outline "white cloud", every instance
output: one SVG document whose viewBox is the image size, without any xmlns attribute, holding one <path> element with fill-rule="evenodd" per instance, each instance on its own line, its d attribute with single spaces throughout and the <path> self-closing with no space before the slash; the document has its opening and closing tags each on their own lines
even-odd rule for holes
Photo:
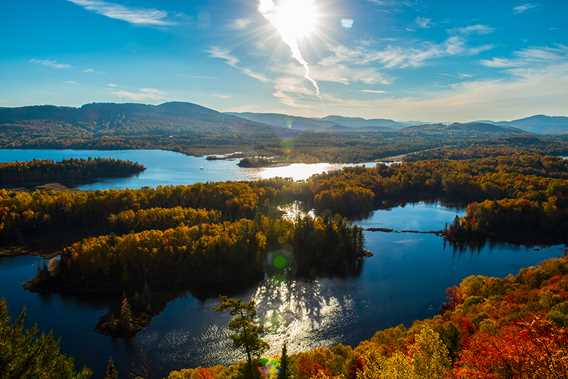
<svg viewBox="0 0 568 379">
<path fill-rule="evenodd" d="M 213 58 L 222 60 L 228 65 L 240 71 L 244 74 L 256 80 L 263 82 L 268 82 L 269 80 L 266 76 L 253 70 L 249 68 L 244 67 L 240 64 L 240 60 L 235 56 L 227 49 L 222 48 L 214 46 L 208 50 L 209 56 Z"/>
<path fill-rule="evenodd" d="M 110 83 L 106 84 L 107 87 L 112 88 L 117 88 L 118 86 L 117 84 L 113 83 Z"/>
<path fill-rule="evenodd" d="M 252 24 L 252 20 L 247 18 L 238 18 L 231 23 L 230 27 L 237 30 L 242 30 L 246 29 Z"/>
<path fill-rule="evenodd" d="M 54 60 L 44 59 L 30 59 L 29 63 L 40 65 L 51 68 L 56 69 L 67 69 L 72 67 L 70 64 L 60 63 Z"/>
<path fill-rule="evenodd" d="M 454 33 L 466 35 L 475 34 L 484 35 L 493 33 L 495 29 L 492 27 L 487 25 L 481 24 L 475 24 L 467 26 L 453 29 L 450 29 L 450 33 Z"/>
<path fill-rule="evenodd" d="M 86 73 L 95 73 L 95 70 L 92 68 L 86 68 L 88 69 L 84 69 L 83 72 Z"/>
<path fill-rule="evenodd" d="M 432 20 L 429 18 L 423 17 L 417 16 L 419 17 L 416 17 L 415 21 L 418 27 L 425 29 L 430 28 L 432 24 Z"/>
<path fill-rule="evenodd" d="M 464 38 L 457 36 L 453 36 L 441 43 L 425 43 L 419 47 L 408 47 L 394 46 L 390 45 L 380 50 L 374 50 L 363 46 L 351 47 L 339 44 L 327 46 L 333 54 L 322 61 L 328 64 L 346 63 L 364 65 L 368 64 L 379 63 L 388 68 L 399 68 L 420 67 L 426 64 L 427 61 L 438 58 L 460 55 L 476 55 L 480 53 L 491 49 L 493 45 L 483 45 L 475 47 L 468 47 Z"/>
<path fill-rule="evenodd" d="M 340 22 L 342 27 L 346 29 L 350 29 L 352 28 L 354 24 L 354 20 L 350 18 L 342 18 Z"/>
<path fill-rule="evenodd" d="M 480 63 L 485 66 L 493 68 L 508 68 L 523 67 L 568 61 L 568 46 L 559 44 L 552 47 L 532 47 L 523 49 L 515 52 L 513 59 L 495 57 L 489 60 L 482 60 Z"/>
<path fill-rule="evenodd" d="M 360 92 L 368 94 L 384 94 L 387 92 L 383 90 L 377 90 L 363 89 L 365 90 L 361 90 Z"/>
<path fill-rule="evenodd" d="M 82 7 L 87 10 L 110 18 L 120 20 L 137 25 L 163 26 L 172 25 L 173 23 L 168 20 L 168 13 L 164 11 L 156 9 L 133 8 L 117 4 L 102 0 L 66 0 L 72 3 Z"/>
<path fill-rule="evenodd" d="M 146 101 L 155 102 L 160 101 L 165 99 L 165 93 L 157 89 L 151 88 L 142 88 L 135 91 L 119 90 L 112 92 L 115 97 L 131 101 Z"/>
<path fill-rule="evenodd" d="M 533 9 L 538 7 L 538 4 L 532 3 L 525 3 L 514 7 L 513 9 L 513 13 L 516 14 L 522 14 L 527 12 Z"/>
</svg>

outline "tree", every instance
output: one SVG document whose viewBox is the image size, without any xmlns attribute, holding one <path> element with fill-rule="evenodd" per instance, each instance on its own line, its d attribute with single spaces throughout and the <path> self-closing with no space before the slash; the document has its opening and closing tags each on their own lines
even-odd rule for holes
<svg viewBox="0 0 568 379">
<path fill-rule="evenodd" d="M 448 350 L 438 333 L 433 330 L 429 327 L 424 327 L 416 337 L 415 342 L 410 349 L 412 354 L 414 370 L 418 378 L 444 378 L 451 366 Z"/>
<path fill-rule="evenodd" d="M 278 379 L 287 379 L 290 377 L 289 373 L 287 349 L 287 343 L 285 342 L 282 347 L 282 349 L 280 361 L 280 368 L 278 376 Z"/>
<path fill-rule="evenodd" d="M 129 330 L 131 326 L 132 322 L 132 313 L 130 305 L 126 296 L 124 296 L 122 302 L 121 301 L 120 314 L 120 321 L 122 325 L 125 330 Z"/>
<path fill-rule="evenodd" d="M 104 379 L 118 379 L 119 377 L 118 372 L 111 357 L 108 362 L 106 367 Z"/>
<path fill-rule="evenodd" d="M 233 331 L 231 338 L 236 348 L 243 349 L 246 355 L 249 374 L 250 379 L 255 378 L 255 373 L 253 360 L 258 359 L 261 354 L 269 348 L 268 344 L 260 337 L 264 332 L 263 327 L 256 322 L 256 309 L 255 302 L 244 303 L 240 300 L 229 298 L 221 295 L 220 300 L 220 304 L 216 307 L 216 311 L 220 312 L 224 312 L 228 311 L 232 318 L 229 324 L 229 329 Z"/>
<path fill-rule="evenodd" d="M 85 368 L 80 371 L 76 371 L 73 359 L 61 354 L 59 343 L 52 334 L 41 334 L 36 325 L 28 329 L 24 327 L 25 319 L 25 311 L 21 312 L 18 318 L 13 323 L 9 316 L 6 302 L 0 299 L 0 378 L 5 379 L 35 378 L 54 379 L 85 379 L 91 377 L 91 371 Z"/>
</svg>

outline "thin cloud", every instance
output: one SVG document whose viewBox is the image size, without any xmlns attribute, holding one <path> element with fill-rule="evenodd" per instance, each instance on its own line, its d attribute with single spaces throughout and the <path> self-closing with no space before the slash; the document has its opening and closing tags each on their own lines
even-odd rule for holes
<svg viewBox="0 0 568 379">
<path fill-rule="evenodd" d="M 54 69 L 68 69 L 72 67 L 70 64 L 62 63 L 55 61 L 57 60 L 41 59 L 37 59 L 33 58 L 35 59 L 30 59 L 30 61 L 29 62 L 33 64 L 40 65 Z"/>
<path fill-rule="evenodd" d="M 323 60 L 328 65 L 340 63 L 346 63 L 364 65 L 378 63 L 389 69 L 400 68 L 414 68 L 424 66 L 428 61 L 445 57 L 454 56 L 473 56 L 492 49 L 492 45 L 484 45 L 472 47 L 468 46 L 465 39 L 459 36 L 452 36 L 442 43 L 425 43 L 419 47 L 410 47 L 394 46 L 390 45 L 380 50 L 375 50 L 362 46 L 354 47 L 354 48 L 339 44 L 327 46 L 333 54 Z"/>
<path fill-rule="evenodd" d="M 153 88 L 142 88 L 136 91 L 120 90 L 112 92 L 115 97 L 131 101 L 146 101 L 155 102 L 160 101 L 165 99 L 165 93 L 157 89 Z"/>
<path fill-rule="evenodd" d="M 107 87 L 112 88 L 117 88 L 118 86 L 117 84 L 113 83 L 110 83 L 106 84 Z"/>
<path fill-rule="evenodd" d="M 496 30 L 492 27 L 487 25 L 481 24 L 473 24 L 475 25 L 471 25 L 463 27 L 448 30 L 452 33 L 457 34 L 468 35 L 472 34 L 485 35 L 493 33 Z"/>
<path fill-rule="evenodd" d="M 83 72 L 86 73 L 95 73 L 95 70 L 92 68 L 86 68 L 88 69 L 84 69 Z"/>
<path fill-rule="evenodd" d="M 100 0 L 66 0 L 72 3 L 82 7 L 87 10 L 110 18 L 127 22 L 136 25 L 159 26 L 166 26 L 171 25 L 174 23 L 168 20 L 168 13 L 162 10 L 147 8 L 135 8 Z"/>
<path fill-rule="evenodd" d="M 501 58 L 497 57 L 487 60 L 480 61 L 481 64 L 487 67 L 505 69 L 510 68 L 523 67 L 562 62 L 568 62 L 568 46 L 559 44 L 552 47 L 546 46 L 525 48 L 515 52 L 513 58 Z"/>
<path fill-rule="evenodd" d="M 514 7 L 513 9 L 513 13 L 518 15 L 519 14 L 523 14 L 529 11 L 538 7 L 538 4 L 534 3 L 525 3 Z"/>
<path fill-rule="evenodd" d="M 430 18 L 422 17 L 418 16 L 420 17 L 416 17 L 415 21 L 418 27 L 425 29 L 427 29 L 431 27 L 432 25 L 432 21 Z"/>
<path fill-rule="evenodd" d="M 269 80 L 266 76 L 251 69 L 250 68 L 244 67 L 240 64 L 240 60 L 235 56 L 227 49 L 221 48 L 216 46 L 212 46 L 208 51 L 210 57 L 224 61 L 228 65 L 238 70 L 247 76 L 252 78 L 261 82 L 268 82 Z"/>
<path fill-rule="evenodd" d="M 377 90 L 363 89 L 365 90 L 361 90 L 360 92 L 368 94 L 383 94 L 387 93 L 383 90 Z"/>
<path fill-rule="evenodd" d="M 246 29 L 252 24 L 252 20 L 247 18 L 238 18 L 231 23 L 230 27 L 233 29 L 238 30 L 242 30 Z"/>
</svg>

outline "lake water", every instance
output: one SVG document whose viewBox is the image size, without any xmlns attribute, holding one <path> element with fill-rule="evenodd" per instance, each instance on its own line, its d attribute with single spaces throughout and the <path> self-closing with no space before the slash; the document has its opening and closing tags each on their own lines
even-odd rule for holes
<svg viewBox="0 0 568 379">
<path fill-rule="evenodd" d="M 373 335 L 376 330 L 432 316 L 438 312 L 445 299 L 445 290 L 471 274 L 503 276 L 546 259 L 563 255 L 564 246 L 545 247 L 540 249 L 508 245 L 486 246 L 477 251 L 455 251 L 439 237 L 433 234 L 365 232 L 366 246 L 375 255 L 367 259 L 359 276 L 345 279 L 329 278 L 312 281 L 289 280 L 277 277 L 268 278 L 253 288 L 238 294 L 242 299 L 256 299 L 260 316 L 269 330 L 268 339 L 274 353 L 278 353 L 284 340 L 288 341 L 290 350 L 296 351 L 339 342 L 354 344 Z M 25 291 L 21 285 L 34 276 L 42 257 L 0 258 L 0 297 L 7 299 L 13 315 L 25 306 L 30 320 L 38 323 L 42 330 L 53 330 L 62 340 L 62 349 L 75 357 L 79 363 L 93 368 L 100 375 L 110 355 L 125 375 L 134 367 L 138 368 L 137 374 L 160 378 L 170 370 L 199 365 L 212 365 L 240 359 L 228 340 L 227 316 L 214 313 L 215 299 L 201 301 L 189 294 L 171 301 L 162 313 L 154 318 L 146 329 L 130 341 L 110 338 L 95 332 L 95 324 L 107 311 L 107 305 L 89 303 L 73 297 L 57 295 L 44 296 Z M 173 160 L 166 161 L 163 154 L 139 153 L 143 164 L 152 163 L 152 168 L 131 182 L 133 186 L 164 184 L 176 184 L 177 177 L 185 183 L 248 178 L 233 162 L 198 160 L 189 168 L 194 158 L 182 156 L 180 162 L 189 162 L 174 179 L 167 177 L 182 164 Z M 419 203 L 375 212 L 368 218 L 357 223 L 364 227 L 382 227 L 400 230 L 432 231 L 441 229 L 463 211 L 436 204 Z M 87 188 L 123 188 L 127 183 L 99 182 Z M 113 157 L 133 158 L 124 152 L 111 152 Z M 53 153 L 35 157 L 57 159 Z M 0 151 L 0 159 L 6 159 L 8 153 Z M 160 173 L 160 164 L 163 160 L 166 168 Z M 24 153 L 16 159 L 30 159 Z M 62 150 L 57 157 L 64 157 L 67 152 Z M 139 371 L 142 366 L 148 368 L 148 372 Z M 208 168 L 200 171 L 201 164 Z"/>
<path fill-rule="evenodd" d="M 138 175 L 126 178 L 100 180 L 95 183 L 79 186 L 80 189 L 88 190 L 154 187 L 165 185 L 191 184 L 201 182 L 216 181 L 266 179 L 276 177 L 290 177 L 296 180 L 304 180 L 315 174 L 338 169 L 350 165 L 325 163 L 311 164 L 292 164 L 287 166 L 263 168 L 242 168 L 237 165 L 238 160 L 208 160 L 204 157 L 196 157 L 170 151 L 158 150 L 46 150 L 0 149 L 0 162 L 24 161 L 34 159 L 47 159 L 56 161 L 73 158 L 98 158 L 102 157 L 134 161 L 144 165 L 147 169 Z M 361 164 L 369 166 L 375 163 Z"/>
</svg>

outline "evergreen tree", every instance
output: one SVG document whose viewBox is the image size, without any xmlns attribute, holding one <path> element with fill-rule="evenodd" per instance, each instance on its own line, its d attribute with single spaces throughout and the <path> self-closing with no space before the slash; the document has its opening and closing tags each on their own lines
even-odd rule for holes
<svg viewBox="0 0 568 379">
<path fill-rule="evenodd" d="M 5 379 L 37 378 L 50 379 L 85 379 L 91 376 L 90 370 L 84 368 L 78 372 L 75 368 L 74 360 L 61 353 L 59 343 L 52 334 L 41 334 L 36 325 L 28 329 L 24 327 L 25 319 L 25 312 L 22 312 L 14 322 L 9 317 L 6 301 L 0 300 L 0 378 Z"/>
<path fill-rule="evenodd" d="M 287 345 L 286 341 L 283 345 L 281 354 L 280 363 L 280 368 L 279 372 L 278 377 L 277 379 L 287 379 L 290 377 L 289 374 L 288 360 L 287 349 Z"/>
<path fill-rule="evenodd" d="M 224 312 L 228 311 L 232 318 L 229 324 L 229 329 L 233 331 L 231 338 L 236 348 L 243 349 L 247 357 L 248 375 L 250 379 L 256 378 L 253 361 L 259 358 L 262 353 L 267 350 L 269 346 L 261 337 L 264 332 L 263 327 L 257 323 L 256 316 L 256 307 L 254 301 L 245 304 L 241 301 L 223 296 L 220 299 L 220 304 L 216 307 L 216 311 L 220 312 Z"/>
<path fill-rule="evenodd" d="M 126 296 L 124 295 L 123 299 L 121 303 L 120 312 L 120 321 L 123 325 L 123 327 L 127 330 L 128 328 L 129 330 L 132 323 L 132 313 L 130 305 Z"/>
</svg>

